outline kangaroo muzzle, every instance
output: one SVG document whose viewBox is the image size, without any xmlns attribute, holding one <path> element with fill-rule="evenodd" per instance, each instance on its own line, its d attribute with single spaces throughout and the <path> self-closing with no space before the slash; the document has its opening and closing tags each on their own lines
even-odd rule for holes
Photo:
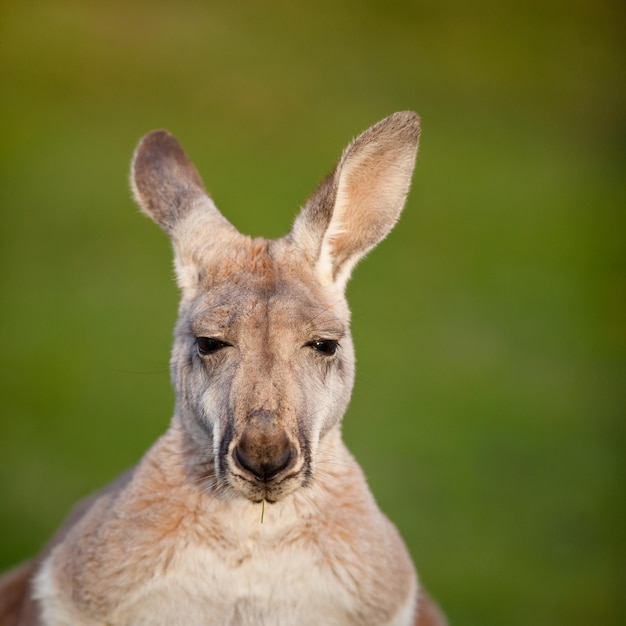
<svg viewBox="0 0 626 626">
<path fill-rule="evenodd" d="M 242 473 L 245 478 L 264 483 L 270 483 L 283 477 L 295 466 L 298 455 L 297 447 L 283 427 L 277 423 L 277 419 L 274 412 L 262 410 L 252 412 L 245 429 L 233 445 L 231 454 L 235 467 Z"/>
</svg>

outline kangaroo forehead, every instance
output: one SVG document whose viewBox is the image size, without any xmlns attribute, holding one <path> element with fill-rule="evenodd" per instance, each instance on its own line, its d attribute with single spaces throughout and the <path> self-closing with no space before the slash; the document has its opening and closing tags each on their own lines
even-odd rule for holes
<svg viewBox="0 0 626 626">
<path fill-rule="evenodd" d="M 330 304 L 326 302 L 313 290 L 308 290 L 302 285 L 298 290 L 291 286 L 283 289 L 251 288 L 217 288 L 208 292 L 196 308 L 191 317 L 191 326 L 196 335 L 204 333 L 218 335 L 232 332 L 242 327 L 260 329 L 283 333 L 294 332 L 298 334 L 304 333 L 312 336 L 323 335 L 329 338 L 341 338 L 347 330 L 347 325 L 332 308 Z"/>
<path fill-rule="evenodd" d="M 302 263 L 297 260 L 286 239 L 270 240 L 262 238 L 252 238 L 242 235 L 237 235 L 234 239 L 221 242 L 207 248 L 207 255 L 201 258 L 200 282 L 206 290 L 213 289 L 223 284 L 236 285 L 271 286 L 281 281 L 283 276 L 303 269 Z"/>
</svg>

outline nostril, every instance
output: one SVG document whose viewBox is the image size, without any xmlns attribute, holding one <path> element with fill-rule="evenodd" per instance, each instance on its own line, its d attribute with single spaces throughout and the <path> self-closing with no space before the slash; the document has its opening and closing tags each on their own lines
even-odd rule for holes
<svg viewBox="0 0 626 626">
<path fill-rule="evenodd" d="M 258 464 L 255 463 L 245 455 L 240 446 L 236 446 L 234 450 L 234 457 L 237 463 L 241 468 L 251 472 L 256 475 L 258 468 Z"/>
<path fill-rule="evenodd" d="M 272 480 L 278 475 L 289 467 L 292 461 L 293 453 L 292 448 L 288 445 L 277 451 L 272 449 L 273 454 L 268 451 L 259 451 L 255 449 L 248 451 L 245 445 L 236 445 L 233 451 L 233 456 L 236 463 L 239 467 L 252 474 L 257 480 L 267 482 Z"/>
<path fill-rule="evenodd" d="M 290 464 L 292 456 L 292 449 L 288 446 L 285 450 L 282 455 L 266 468 L 266 473 L 268 477 L 273 477 L 287 468 Z"/>
</svg>

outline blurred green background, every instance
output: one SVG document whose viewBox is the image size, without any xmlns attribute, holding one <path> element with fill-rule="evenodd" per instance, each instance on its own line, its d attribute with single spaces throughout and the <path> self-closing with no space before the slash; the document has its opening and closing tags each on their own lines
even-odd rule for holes
<svg viewBox="0 0 626 626">
<path fill-rule="evenodd" d="M 624 237 L 626 138 L 626 11 L 621 1 L 431 2 L 320 0 L 314 3 L 264 2 L 13 0 L 0 7 L 0 333 L 0 570 L 36 552 L 75 501 L 135 462 L 168 423 L 173 402 L 166 367 L 177 302 L 168 240 L 132 203 L 127 182 L 129 160 L 138 138 L 155 127 L 174 131 L 196 163 L 219 207 L 242 232 L 275 237 L 286 232 L 300 204 L 332 165 L 349 139 L 394 110 L 415 109 L 423 118 L 423 136 L 412 193 L 398 228 L 356 271 L 349 288 L 359 368 L 353 401 L 345 420 L 345 438 L 366 471 L 379 502 L 404 535 L 425 582 L 457 625 L 625 624 L 624 421 L 625 328 Z"/>
</svg>

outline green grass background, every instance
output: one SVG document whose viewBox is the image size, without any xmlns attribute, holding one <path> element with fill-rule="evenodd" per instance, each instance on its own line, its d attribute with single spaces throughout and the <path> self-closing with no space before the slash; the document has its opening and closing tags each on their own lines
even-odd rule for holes
<svg viewBox="0 0 626 626">
<path fill-rule="evenodd" d="M 402 221 L 386 242 L 358 267 L 349 288 L 358 361 L 357 383 L 344 428 L 347 442 L 362 464 L 381 506 L 400 527 L 426 583 L 458 626 L 625 624 L 624 440 L 625 332 L 624 235 L 626 141 L 625 8 L 618 0 L 439 2 L 320 0 L 314 3 L 280 2 L 6 0 L 0 8 L 0 570 L 36 552 L 74 502 L 132 464 L 167 426 L 173 402 L 166 369 L 177 300 L 167 238 L 135 209 L 127 187 L 128 164 L 136 142 L 148 130 L 165 126 L 177 135 L 197 165 L 219 207 L 240 230 L 253 235 L 277 236 L 287 232 L 295 212 L 352 137 L 392 111 L 411 108 L 423 117 L 423 136 L 413 188 Z"/>
</svg>

